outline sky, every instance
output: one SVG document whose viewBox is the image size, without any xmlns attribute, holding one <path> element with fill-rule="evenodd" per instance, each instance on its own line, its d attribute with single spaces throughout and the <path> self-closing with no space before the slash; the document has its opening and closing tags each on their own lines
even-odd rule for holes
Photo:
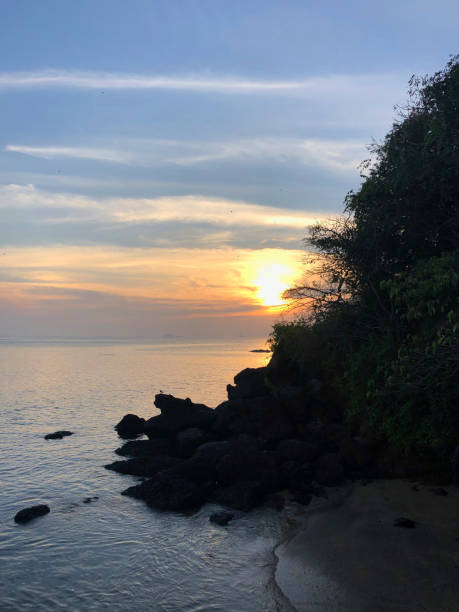
<svg viewBox="0 0 459 612">
<path fill-rule="evenodd" d="M 289 0 L 77 0 L 0 0 L 0 336 L 115 337 L 157 338 L 165 334 L 196 338 L 267 335 L 273 323 L 284 316 L 278 295 L 308 273 L 303 240 L 310 226 L 341 214 L 346 193 L 360 186 L 359 163 L 368 157 L 368 145 L 383 138 L 395 118 L 394 106 L 406 103 L 409 76 L 437 72 L 458 49 L 459 4 L 455 1 L 318 2 Z"/>
</svg>

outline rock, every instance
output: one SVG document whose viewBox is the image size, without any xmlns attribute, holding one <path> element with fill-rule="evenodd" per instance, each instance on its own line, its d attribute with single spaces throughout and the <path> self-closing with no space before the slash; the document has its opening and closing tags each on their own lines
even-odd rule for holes
<svg viewBox="0 0 459 612">
<path fill-rule="evenodd" d="M 166 477 L 172 479 L 177 479 L 186 480 L 198 484 L 203 485 L 210 482 L 215 486 L 216 476 L 216 462 L 207 456 L 194 456 L 181 462 L 161 473 Z"/>
<path fill-rule="evenodd" d="M 349 441 L 350 436 L 348 428 L 341 424 L 331 423 L 325 426 L 325 431 L 326 443 L 329 450 L 333 451 L 338 450 L 345 444 Z"/>
<path fill-rule="evenodd" d="M 309 491 L 313 476 L 312 468 L 309 463 L 302 464 L 295 461 L 287 461 L 282 463 L 279 469 L 281 488 L 285 487 L 290 489 L 293 491 Z"/>
<path fill-rule="evenodd" d="M 227 385 L 228 399 L 240 399 L 256 397 L 267 395 L 269 391 L 265 384 L 266 376 L 266 367 L 259 368 L 247 368 L 238 373 L 234 378 L 235 385 Z"/>
<path fill-rule="evenodd" d="M 183 457 L 188 457 L 192 455 L 197 448 L 208 440 L 208 437 L 206 433 L 203 429 L 194 427 L 186 429 L 178 433 L 176 439 L 176 446 L 177 454 Z"/>
<path fill-rule="evenodd" d="M 243 511 L 247 511 L 262 504 L 264 500 L 264 494 L 258 482 L 243 481 L 235 484 L 217 489 L 215 496 L 215 500 L 222 505 L 237 509 Z"/>
<path fill-rule="evenodd" d="M 15 514 L 14 521 L 17 523 L 24 524 L 38 517 L 50 512 L 49 506 L 44 504 L 38 505 L 23 509 Z"/>
<path fill-rule="evenodd" d="M 326 453 L 320 457 L 316 467 L 315 476 L 318 483 L 327 486 L 335 486 L 341 484 L 344 480 L 344 470 L 340 460 L 339 454 L 335 453 Z"/>
<path fill-rule="evenodd" d="M 217 524 L 222 526 L 226 526 L 233 518 L 235 514 L 223 511 L 222 511 L 220 512 L 216 512 L 211 514 L 209 518 L 209 521 Z"/>
<path fill-rule="evenodd" d="M 217 465 L 217 479 L 219 483 L 226 484 L 230 484 L 242 481 L 250 481 L 258 483 L 261 490 L 266 493 L 278 490 L 280 481 L 279 473 L 274 455 L 268 451 L 254 451 L 249 449 L 245 450 L 240 448 L 236 448 L 221 458 Z"/>
<path fill-rule="evenodd" d="M 302 505 L 309 505 L 312 499 L 312 494 L 301 491 L 297 491 L 294 496 L 294 500 L 298 503 Z"/>
<path fill-rule="evenodd" d="M 45 440 L 56 439 L 61 439 L 68 436 L 73 435 L 73 432 L 65 430 L 61 430 L 45 435 L 44 438 Z"/>
<path fill-rule="evenodd" d="M 119 435 L 126 438 L 130 437 L 134 437 L 138 435 L 143 434 L 145 422 L 145 419 L 141 418 L 134 414 L 126 414 L 121 420 L 115 427 Z"/>
<path fill-rule="evenodd" d="M 289 439 L 287 440 L 281 440 L 277 446 L 276 453 L 280 460 L 296 461 L 301 463 L 313 460 L 317 457 L 320 452 L 320 447 L 313 443 L 295 439 Z"/>
<path fill-rule="evenodd" d="M 345 466 L 350 469 L 354 469 L 358 470 L 370 464 L 374 457 L 374 446 L 371 440 L 360 437 L 350 437 L 344 439 L 341 443 L 339 450 L 342 459 Z"/>
<path fill-rule="evenodd" d="M 192 509 L 200 507 L 205 501 L 205 497 L 201 488 L 192 482 L 180 479 L 170 479 L 161 475 L 157 477 L 146 481 L 136 486 L 130 487 L 122 492 L 122 494 L 144 500 L 151 507 L 161 510 L 175 511 Z"/>
<path fill-rule="evenodd" d="M 214 410 L 202 404 L 195 404 L 188 398 L 184 399 L 176 398 L 172 395 L 158 394 L 155 397 L 155 405 L 160 409 L 161 414 L 147 420 L 144 427 L 144 431 L 148 437 L 169 436 L 185 429 L 199 427 L 206 429 L 211 426 L 215 417 Z"/>
<path fill-rule="evenodd" d="M 212 461 L 216 464 L 219 459 L 224 455 L 228 453 L 233 447 L 232 441 L 224 441 L 208 442 L 199 446 L 196 450 L 194 456 L 209 459 L 207 460 Z"/>
<path fill-rule="evenodd" d="M 115 451 L 118 455 L 123 456 L 148 458 L 149 457 L 161 455 L 170 455 L 174 453 L 172 443 L 168 440 L 161 438 L 154 438 L 156 439 L 144 440 L 133 440 L 126 443 Z"/>
<path fill-rule="evenodd" d="M 314 496 L 319 497 L 326 499 L 328 499 L 328 494 L 325 488 L 317 483 L 313 482 L 311 485 L 311 492 Z"/>
<path fill-rule="evenodd" d="M 295 424 L 298 427 L 306 424 L 310 416 L 310 412 L 304 387 L 301 386 L 285 385 L 277 388 L 274 394 L 285 412 Z"/>
<path fill-rule="evenodd" d="M 119 473 L 143 477 L 151 477 L 160 472 L 175 466 L 180 463 L 179 459 L 169 456 L 154 456 L 156 457 L 142 458 L 135 458 L 123 461 L 116 461 L 110 464 L 104 466 L 105 468 Z"/>
<path fill-rule="evenodd" d="M 284 509 L 285 505 L 285 501 L 284 497 L 280 494 L 271 494 L 267 499 L 265 503 L 266 506 L 270 508 L 274 509 L 278 511 L 282 511 Z"/>
<path fill-rule="evenodd" d="M 214 429 L 222 435 L 246 433 L 267 440 L 279 440 L 292 437 L 294 428 L 290 419 L 277 400 L 272 396 L 228 400 L 215 408 L 216 419 Z"/>
<path fill-rule="evenodd" d="M 393 523 L 393 526 L 407 528 L 415 528 L 416 524 L 414 520 L 405 517 L 401 517 L 396 519 L 395 519 Z"/>
<path fill-rule="evenodd" d="M 451 462 L 453 481 L 457 484 L 459 484 L 459 445 L 458 445 L 453 452 L 451 458 Z"/>
<path fill-rule="evenodd" d="M 448 495 L 448 491 L 445 489 L 441 487 L 436 487 L 438 488 L 431 488 L 430 491 L 436 495 L 441 496 L 446 496 Z"/>
</svg>

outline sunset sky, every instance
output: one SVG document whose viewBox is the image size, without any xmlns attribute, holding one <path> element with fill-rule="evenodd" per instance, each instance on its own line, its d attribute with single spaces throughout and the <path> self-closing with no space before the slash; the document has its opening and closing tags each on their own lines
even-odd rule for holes
<svg viewBox="0 0 459 612">
<path fill-rule="evenodd" d="M 279 294 L 304 273 L 302 241 L 308 225 L 340 213 L 345 192 L 360 185 L 358 165 L 367 155 L 366 145 L 383 137 L 392 124 L 395 104 L 404 104 L 409 76 L 440 70 L 457 47 L 459 4 L 455 1 L 328 2 L 251 0 L 0 0 L 0 336 L 114 336 L 157 337 L 167 333 L 190 337 L 266 335 L 279 312 Z"/>
</svg>

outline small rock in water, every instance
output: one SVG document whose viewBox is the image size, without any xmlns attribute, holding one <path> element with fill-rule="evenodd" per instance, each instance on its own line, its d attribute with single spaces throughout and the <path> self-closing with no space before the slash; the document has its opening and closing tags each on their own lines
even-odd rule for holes
<svg viewBox="0 0 459 612">
<path fill-rule="evenodd" d="M 15 522 L 24 524 L 38 517 L 50 512 L 49 505 L 42 504 L 23 509 L 16 514 L 14 518 Z"/>
<path fill-rule="evenodd" d="M 416 524 L 414 520 L 404 517 L 400 517 L 396 519 L 395 518 L 393 525 L 394 526 L 398 527 L 411 528 L 415 528 Z"/>
<path fill-rule="evenodd" d="M 233 518 L 234 514 L 227 512 L 221 511 L 223 512 L 216 512 L 210 515 L 209 520 L 209 521 L 217 524 L 223 526 L 227 525 Z"/>
<path fill-rule="evenodd" d="M 64 437 L 68 436 L 73 435 L 73 432 L 65 430 L 61 430 L 53 433 L 48 434 L 44 436 L 45 441 L 46 440 L 55 439 L 61 439 Z"/>
</svg>

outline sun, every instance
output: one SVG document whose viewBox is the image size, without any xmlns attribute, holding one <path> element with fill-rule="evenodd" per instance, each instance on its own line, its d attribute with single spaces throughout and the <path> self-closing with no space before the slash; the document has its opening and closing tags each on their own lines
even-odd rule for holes
<svg viewBox="0 0 459 612">
<path fill-rule="evenodd" d="M 254 283 L 257 288 L 257 298 L 264 306 L 279 306 L 286 303 L 282 298 L 283 292 L 291 286 L 292 275 L 292 271 L 290 267 L 282 264 L 271 264 L 259 268 L 257 276 Z"/>
</svg>

